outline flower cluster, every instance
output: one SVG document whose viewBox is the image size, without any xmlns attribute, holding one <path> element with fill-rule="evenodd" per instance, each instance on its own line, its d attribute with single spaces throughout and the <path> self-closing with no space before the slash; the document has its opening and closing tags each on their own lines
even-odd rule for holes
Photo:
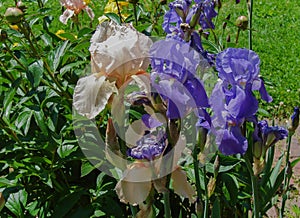
<svg viewBox="0 0 300 218">
<path fill-rule="evenodd" d="M 200 53 L 208 60 L 210 64 L 213 64 L 213 59 L 212 55 L 207 53 L 203 48 L 200 35 L 198 30 L 196 29 L 197 25 L 200 25 L 201 31 L 207 29 L 214 29 L 215 27 L 212 21 L 213 18 L 217 16 L 215 9 L 214 11 L 215 3 L 213 0 L 198 0 L 192 5 L 192 0 L 177 0 L 169 3 L 170 10 L 166 13 L 164 17 L 163 28 L 168 35 L 167 37 L 173 37 L 171 38 L 181 39 L 189 43 L 190 46 Z"/>
</svg>

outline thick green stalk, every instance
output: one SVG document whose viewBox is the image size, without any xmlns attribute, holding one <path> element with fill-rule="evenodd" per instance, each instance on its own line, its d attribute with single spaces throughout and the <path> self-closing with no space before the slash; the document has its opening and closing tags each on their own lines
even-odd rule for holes
<svg viewBox="0 0 300 218">
<path fill-rule="evenodd" d="M 260 216 L 259 206 L 258 191 L 257 177 L 254 174 L 251 163 L 247 155 L 245 157 L 246 164 L 250 175 L 251 181 L 252 190 L 253 200 L 253 213 L 255 218 L 259 218 Z"/>
<path fill-rule="evenodd" d="M 165 214 L 165 218 L 171 218 L 170 202 L 169 191 L 167 191 L 163 193 L 164 207 Z"/>
</svg>

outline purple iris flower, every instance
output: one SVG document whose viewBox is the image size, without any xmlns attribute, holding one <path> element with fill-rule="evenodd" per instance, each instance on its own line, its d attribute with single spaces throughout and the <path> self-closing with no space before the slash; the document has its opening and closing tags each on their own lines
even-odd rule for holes
<svg viewBox="0 0 300 218">
<path fill-rule="evenodd" d="M 246 139 L 243 135 L 241 130 L 244 122 L 254 116 L 258 109 L 258 103 L 257 99 L 253 96 L 250 84 L 246 85 L 245 90 L 238 86 L 227 87 L 227 83 L 220 80 L 215 86 L 215 87 L 210 98 L 211 109 L 212 108 L 214 112 L 212 119 L 212 124 L 217 138 L 216 142 L 221 152 L 226 155 L 237 154 L 237 153 L 244 154 L 248 147 L 248 143 Z"/>
<path fill-rule="evenodd" d="M 240 3 L 240 0 L 236 0 L 236 4 Z"/>
<path fill-rule="evenodd" d="M 135 147 L 131 148 L 127 151 L 127 154 L 131 157 L 137 159 L 141 159 L 152 160 L 161 155 L 165 148 L 166 144 L 167 135 L 161 130 L 160 132 L 159 130 L 157 135 L 153 135 L 152 133 L 148 133 L 145 135 L 139 140 L 137 142 Z"/>
<path fill-rule="evenodd" d="M 190 27 L 194 28 L 195 24 L 199 23 L 202 29 L 214 28 L 214 24 L 212 23 L 212 19 L 217 16 L 217 12 L 214 9 L 215 3 L 211 0 L 196 0 L 194 6 L 190 7 L 192 1 L 188 0 L 175 0 L 169 4 L 170 10 L 166 13 L 164 17 L 163 28 L 165 32 L 169 34 L 173 32 L 182 33 L 182 24 L 186 24 L 190 25 Z"/>
<path fill-rule="evenodd" d="M 265 88 L 263 80 L 259 79 L 259 75 L 260 67 L 259 69 L 260 60 L 257 54 L 253 51 L 245 49 L 237 48 L 228 48 L 222 52 L 217 55 L 216 60 L 216 68 L 219 73 L 219 77 L 224 81 L 228 82 L 232 86 L 238 86 L 242 88 L 245 88 L 247 84 L 251 84 L 251 90 L 259 90 L 260 93 L 263 100 L 270 102 L 272 101 L 272 97 L 268 95 L 268 94 Z"/>
<path fill-rule="evenodd" d="M 215 4 L 215 2 L 211 0 L 195 0 L 196 4 L 197 2 L 196 8 L 199 7 L 201 12 L 200 16 L 199 23 L 203 30 L 204 29 L 214 29 L 215 27 L 212 21 L 213 18 L 217 16 L 217 12 L 214 10 Z"/>
<path fill-rule="evenodd" d="M 278 141 L 283 139 L 287 137 L 288 136 L 288 132 L 285 128 L 278 126 L 269 126 L 267 121 L 265 120 L 261 120 L 263 121 L 260 121 L 256 124 L 254 133 L 253 135 L 255 143 L 256 141 L 260 141 L 265 151 L 270 147 L 277 143 Z"/>
<path fill-rule="evenodd" d="M 190 43 L 190 46 L 207 58 L 210 64 L 213 64 L 211 57 L 203 48 L 202 45 L 201 38 L 198 32 L 194 30 L 196 25 L 199 23 L 202 29 L 215 28 L 212 20 L 217 14 L 214 8 L 214 1 L 210 0 L 205 0 L 195 1 L 196 5 L 195 3 L 191 8 L 191 0 L 177 0 L 170 3 L 169 6 L 170 10 L 166 13 L 164 17 L 163 28 L 166 33 L 171 37 L 176 36 L 185 41 Z"/>
<path fill-rule="evenodd" d="M 151 76 L 151 84 L 167 103 L 167 116 L 172 119 L 176 119 L 184 116 L 190 109 L 197 108 L 209 107 L 208 98 L 203 85 L 199 78 L 196 75 L 197 68 L 201 65 L 208 66 L 207 61 L 196 51 L 190 47 L 187 43 L 169 38 L 170 39 L 155 42 L 150 51 L 152 71 Z"/>
</svg>

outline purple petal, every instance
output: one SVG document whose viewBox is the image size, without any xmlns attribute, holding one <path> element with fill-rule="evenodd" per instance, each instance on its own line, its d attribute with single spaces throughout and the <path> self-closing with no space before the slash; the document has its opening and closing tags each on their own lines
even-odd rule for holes
<svg viewBox="0 0 300 218">
<path fill-rule="evenodd" d="M 243 136 L 239 127 L 232 127 L 229 129 L 221 130 L 217 132 L 217 144 L 219 145 L 219 149 L 223 154 L 227 155 L 240 154 L 244 154 L 248 148 L 248 144 L 247 139 Z"/>
<path fill-rule="evenodd" d="M 145 127 L 151 128 L 149 129 L 155 128 L 162 125 L 162 123 L 150 115 L 149 114 L 144 114 L 142 117 L 142 119 L 143 123 L 147 126 Z"/>
</svg>

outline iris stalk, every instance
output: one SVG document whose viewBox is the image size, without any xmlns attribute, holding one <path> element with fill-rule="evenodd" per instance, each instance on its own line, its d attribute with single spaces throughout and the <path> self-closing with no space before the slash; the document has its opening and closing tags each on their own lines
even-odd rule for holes
<svg viewBox="0 0 300 218">
<path fill-rule="evenodd" d="M 252 50 L 252 23 L 253 7 L 253 0 L 247 0 L 248 11 L 249 21 L 249 33 L 248 37 L 249 43 L 249 49 Z"/>
<path fill-rule="evenodd" d="M 284 177 L 284 192 L 283 196 L 281 209 L 280 212 L 280 218 L 282 218 L 284 217 L 284 213 L 286 200 L 287 200 L 289 195 L 288 190 L 289 185 L 290 181 L 290 176 L 288 174 L 290 166 L 289 162 L 290 152 L 291 143 L 294 132 L 289 132 L 287 142 L 287 146 L 286 163 Z"/>
<path fill-rule="evenodd" d="M 245 155 L 245 160 L 248 170 L 250 174 L 252 188 L 253 196 L 253 206 L 254 216 L 255 218 L 259 218 L 260 217 L 259 212 L 258 191 L 257 187 L 258 187 L 257 181 L 257 177 L 255 176 L 252 168 L 251 163 L 247 155 Z"/>
</svg>

